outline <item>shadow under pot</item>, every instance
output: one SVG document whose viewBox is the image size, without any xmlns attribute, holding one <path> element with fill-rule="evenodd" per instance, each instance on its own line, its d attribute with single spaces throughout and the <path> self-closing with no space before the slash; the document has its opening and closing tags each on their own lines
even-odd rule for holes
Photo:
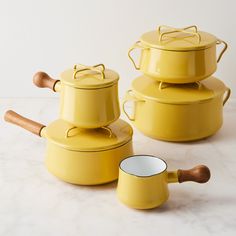
<svg viewBox="0 0 236 236">
<path fill-rule="evenodd" d="M 127 116 L 140 131 L 151 138 L 174 142 L 198 140 L 215 134 L 220 128 L 223 122 L 223 107 L 230 95 L 230 89 L 225 86 L 223 82 L 213 77 L 211 77 L 201 82 L 185 84 L 166 84 L 146 76 L 140 76 L 133 81 L 132 85 L 132 89 L 127 92 L 123 104 L 123 110 Z M 128 102 L 132 102 L 133 106 L 133 112 L 127 110 L 128 106 L 124 105 Z"/>
<path fill-rule="evenodd" d="M 12 111 L 8 111 L 5 115 L 5 119 L 6 121 L 17 125 L 39 136 L 47 139 L 47 144 L 45 164 L 48 170 L 57 177 L 62 180 L 73 184 L 86 185 L 94 185 L 106 183 L 116 180 L 118 177 L 119 162 L 128 156 L 133 155 L 132 140 L 132 128 L 128 123 L 120 119 L 106 127 L 94 129 L 82 129 L 74 126 L 62 120 L 56 120 L 46 127 L 41 124 L 23 117 Z"/>
<path fill-rule="evenodd" d="M 142 35 L 139 41 L 134 44 L 129 50 L 128 55 L 136 69 L 141 71 L 145 74 L 154 78 L 159 81 L 170 83 L 190 83 L 199 81 L 212 75 L 217 70 L 217 64 L 220 60 L 223 54 L 227 48 L 227 44 L 223 41 L 208 33 L 200 31 L 199 32 L 196 26 L 190 26 L 182 29 L 178 29 L 167 26 L 160 26 L 157 30 L 148 32 Z M 131 53 L 135 49 L 140 50 L 140 57 L 139 62 L 135 62 Z M 224 45 L 218 57 L 216 54 L 216 46 L 222 44 Z"/>
<path fill-rule="evenodd" d="M 105 68 L 103 64 L 92 66 L 75 65 L 73 69 L 68 69 L 61 74 L 61 80 L 54 80 L 45 73 L 41 72 L 36 73 L 33 80 L 35 85 L 39 87 L 46 87 L 51 89 L 56 92 L 60 92 L 60 118 L 69 122 L 77 127 L 86 128 L 97 128 L 106 126 L 115 121 L 119 118 L 120 112 L 118 94 L 118 83 L 119 75 L 115 72 Z"/>
<path fill-rule="evenodd" d="M 135 155 L 127 158 L 121 161 L 120 165 L 117 192 L 118 198 L 125 204 L 130 207 L 138 209 L 149 209 L 157 207 L 161 205 L 166 202 L 169 196 L 168 183 L 180 183 L 190 181 L 201 183 L 206 183 L 210 178 L 210 171 L 207 166 L 201 165 L 197 166 L 189 170 L 185 170 L 167 171 L 167 166 L 166 162 L 159 158 L 154 156 L 146 155 Z"/>
</svg>

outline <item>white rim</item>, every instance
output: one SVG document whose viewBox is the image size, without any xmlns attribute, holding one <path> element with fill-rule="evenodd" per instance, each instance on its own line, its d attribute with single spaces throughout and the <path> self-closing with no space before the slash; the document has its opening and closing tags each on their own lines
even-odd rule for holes
<svg viewBox="0 0 236 236">
<path fill-rule="evenodd" d="M 120 169 L 129 174 L 137 176 L 146 177 L 160 174 L 161 173 L 167 169 L 167 164 L 161 159 L 157 157 L 148 155 L 135 155 L 137 156 L 132 156 L 127 158 L 120 162 Z"/>
</svg>

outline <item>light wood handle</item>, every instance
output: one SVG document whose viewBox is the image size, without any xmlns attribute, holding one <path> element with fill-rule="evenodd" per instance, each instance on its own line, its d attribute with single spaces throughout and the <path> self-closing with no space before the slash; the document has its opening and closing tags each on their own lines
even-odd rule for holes
<svg viewBox="0 0 236 236">
<path fill-rule="evenodd" d="M 47 73 L 43 72 L 37 72 L 33 77 L 33 82 L 37 87 L 44 88 L 49 88 L 55 92 L 56 92 L 55 87 L 56 83 L 60 80 L 56 80 L 50 77 Z"/>
<path fill-rule="evenodd" d="M 178 179 L 180 183 L 188 181 L 191 181 L 201 183 L 206 183 L 210 178 L 210 171 L 208 167 L 204 165 L 200 165 L 188 170 L 178 170 Z"/>
<path fill-rule="evenodd" d="M 41 124 L 26 118 L 22 116 L 11 110 L 8 110 L 5 114 L 4 116 L 4 120 L 7 122 L 14 124 L 27 130 L 39 136 L 41 136 L 41 130 L 46 126 L 42 124 Z"/>
</svg>

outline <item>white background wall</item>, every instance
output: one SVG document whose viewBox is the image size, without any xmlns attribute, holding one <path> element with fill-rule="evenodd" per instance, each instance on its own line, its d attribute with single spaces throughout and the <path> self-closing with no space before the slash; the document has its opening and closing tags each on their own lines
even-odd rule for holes
<svg viewBox="0 0 236 236">
<path fill-rule="evenodd" d="M 180 27 L 196 24 L 200 29 L 210 32 L 228 42 L 229 49 L 220 62 L 216 75 L 223 80 L 229 86 L 236 91 L 236 1 L 232 0 L 134 0 L 40 0 L 0 0 L 0 97 L 47 97 L 56 95 L 49 91 L 36 88 L 32 83 L 32 75 L 39 70 L 43 70 L 55 77 L 62 71 L 76 63 L 91 65 L 103 62 L 108 67 L 118 71 L 121 77 L 120 84 L 120 96 L 122 96 L 132 81 L 139 73 L 135 71 L 127 57 L 127 50 L 139 37 L 144 32 L 155 29 L 158 25 L 163 24 Z M 232 96 L 236 97 L 236 92 Z"/>
</svg>

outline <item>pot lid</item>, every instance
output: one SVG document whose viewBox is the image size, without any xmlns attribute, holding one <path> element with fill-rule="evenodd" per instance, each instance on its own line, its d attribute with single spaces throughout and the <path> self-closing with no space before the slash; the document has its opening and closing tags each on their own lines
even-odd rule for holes
<svg viewBox="0 0 236 236">
<path fill-rule="evenodd" d="M 134 80 L 132 84 L 132 88 L 138 98 L 143 99 L 147 99 L 154 100 L 161 103 L 176 104 L 186 104 L 204 101 L 211 99 L 219 95 L 224 93 L 226 91 L 226 87 L 223 82 L 216 78 L 212 76 L 200 82 L 191 83 L 185 84 L 172 84 L 160 82 L 152 78 L 145 76 L 140 76 Z"/>
<path fill-rule="evenodd" d="M 63 120 L 59 119 L 50 124 L 50 125 L 46 127 L 45 137 L 50 141 L 55 143 L 60 146 L 66 149 L 77 151 L 99 151 L 111 149 L 118 147 L 126 143 L 131 140 L 133 132 L 131 126 L 126 122 L 120 119 L 114 122 L 110 126 L 94 129 L 82 129 L 74 126 Z"/>
<path fill-rule="evenodd" d="M 213 35 L 202 31 L 198 31 L 197 26 L 191 26 L 180 29 L 173 28 L 168 26 L 159 26 L 157 30 L 148 32 L 141 36 L 140 41 L 145 45 L 149 47 L 157 48 L 165 50 L 187 51 L 190 50 L 198 50 L 210 47 L 217 42 L 217 38 Z"/>
<path fill-rule="evenodd" d="M 78 64 L 76 64 L 72 70 L 72 68 L 65 71 L 61 74 L 61 82 L 67 85 L 78 88 L 91 89 L 101 88 L 110 86 L 118 81 L 119 77 L 119 75 L 114 71 L 105 68 L 104 64 L 100 64 L 92 66 L 86 66 Z"/>
</svg>

